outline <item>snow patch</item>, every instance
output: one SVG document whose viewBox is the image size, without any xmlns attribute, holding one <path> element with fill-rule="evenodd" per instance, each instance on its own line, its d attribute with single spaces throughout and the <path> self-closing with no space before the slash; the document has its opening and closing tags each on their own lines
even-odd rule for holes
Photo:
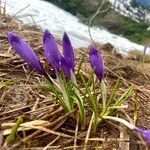
<svg viewBox="0 0 150 150">
<path fill-rule="evenodd" d="M 43 29 L 47 29 L 52 33 L 59 38 L 62 38 L 64 31 L 66 31 L 70 38 L 74 47 L 83 47 L 87 46 L 91 43 L 90 40 L 88 32 L 88 27 L 85 25 L 79 22 L 79 21 L 76 17 L 52 4 L 41 0 L 7 0 L 6 2 L 8 5 L 6 7 L 7 14 L 12 15 L 12 16 L 16 14 L 17 17 L 25 23 L 33 24 L 35 23 Z M 121 53 L 124 53 L 130 50 L 137 49 L 143 51 L 144 47 L 141 45 L 132 42 L 122 37 L 112 34 L 107 31 L 103 29 L 97 28 L 92 27 L 91 30 L 92 38 L 97 42 L 106 43 L 108 42 L 115 46 Z M 22 9 L 25 9 L 20 12 L 18 12 Z M 5 2 L 5 0 L 2 1 Z"/>
</svg>

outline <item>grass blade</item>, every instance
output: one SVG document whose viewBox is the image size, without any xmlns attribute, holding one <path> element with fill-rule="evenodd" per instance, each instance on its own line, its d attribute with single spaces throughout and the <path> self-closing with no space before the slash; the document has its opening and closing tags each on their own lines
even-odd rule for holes
<svg viewBox="0 0 150 150">
<path fill-rule="evenodd" d="M 7 144 L 11 144 L 14 140 L 17 132 L 17 128 L 18 129 L 20 125 L 23 121 L 22 117 L 19 117 L 16 122 L 13 128 L 12 129 L 11 133 L 10 134 L 7 138 L 7 140 L 6 138 Z"/>
</svg>

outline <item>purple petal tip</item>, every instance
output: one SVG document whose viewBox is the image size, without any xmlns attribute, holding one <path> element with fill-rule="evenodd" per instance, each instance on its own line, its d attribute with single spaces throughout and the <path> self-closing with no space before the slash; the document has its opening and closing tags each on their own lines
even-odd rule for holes
<svg viewBox="0 0 150 150">
<path fill-rule="evenodd" d="M 55 39 L 51 33 L 46 29 L 43 35 L 43 46 L 45 53 L 46 57 L 48 61 L 54 69 L 58 69 L 60 65 L 59 66 L 60 62 L 60 58 L 58 49 L 56 40 Z"/>
<path fill-rule="evenodd" d="M 150 130 L 145 130 L 141 128 L 136 127 L 134 130 L 139 132 L 145 140 L 147 143 L 148 144 L 150 145 Z"/>
<path fill-rule="evenodd" d="M 70 40 L 66 32 L 65 32 L 63 36 L 62 44 L 63 48 L 63 52 L 64 58 L 65 58 L 67 63 L 68 63 L 68 67 L 72 70 L 74 70 L 74 65 L 75 67 L 74 60 L 74 53 L 72 45 Z"/>
<path fill-rule="evenodd" d="M 92 46 L 90 47 L 89 58 L 92 69 L 94 69 L 94 71 L 96 75 L 100 81 L 103 79 L 104 73 L 104 68 L 103 59 L 101 55 L 95 47 Z"/>
<path fill-rule="evenodd" d="M 40 74 L 45 75 L 45 72 L 37 56 L 31 47 L 21 38 L 14 33 L 12 32 L 7 32 L 7 36 L 9 41 L 11 45 L 15 51 L 15 52 L 19 54 L 22 59 L 24 59 L 24 61 L 28 63 L 31 67 L 40 73 Z"/>
<path fill-rule="evenodd" d="M 61 56 L 61 67 L 63 71 L 63 72 L 69 81 L 71 78 L 71 69 L 70 69 L 66 60 L 64 56 Z"/>
</svg>

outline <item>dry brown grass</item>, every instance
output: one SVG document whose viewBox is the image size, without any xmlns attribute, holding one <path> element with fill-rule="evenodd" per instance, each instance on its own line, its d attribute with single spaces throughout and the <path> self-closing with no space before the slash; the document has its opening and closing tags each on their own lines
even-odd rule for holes
<svg viewBox="0 0 150 150">
<path fill-rule="evenodd" d="M 136 60 L 137 61 L 142 62 L 144 58 L 144 60 L 145 63 L 150 63 L 150 54 L 147 54 L 144 56 L 143 52 L 138 50 L 132 50 L 130 51 L 129 51 L 128 55 L 128 59 Z"/>
<path fill-rule="evenodd" d="M 42 150 L 51 149 L 72 149 L 76 150 L 85 148 L 85 143 L 88 150 L 95 149 L 96 144 L 99 149 L 118 149 L 119 143 L 122 142 L 130 143 L 130 149 L 146 149 L 146 145 L 139 139 L 137 134 L 127 130 L 127 132 L 130 136 L 130 139 L 121 139 L 119 136 L 120 133 L 118 124 L 104 121 L 99 126 L 96 135 L 93 135 L 92 130 L 89 125 L 92 115 L 91 110 L 87 104 L 86 107 L 86 127 L 84 131 L 80 130 L 78 110 L 76 108 L 70 113 L 65 114 L 63 109 L 55 102 L 55 98 L 51 93 L 41 90 L 36 86 L 44 81 L 43 77 L 32 71 L 18 55 L 14 53 L 7 40 L 6 35 L 6 31 L 12 31 L 16 33 L 26 40 L 30 44 L 40 57 L 41 61 L 44 59 L 42 47 L 42 32 L 40 28 L 35 26 L 27 26 L 18 20 L 4 14 L 0 14 L 0 44 L 0 84 L 6 81 L 14 81 L 11 83 L 1 87 L 0 90 L 0 149 L 4 148 L 17 149 L 44 149 Z M 97 44 L 97 48 L 101 51 L 105 61 L 105 72 L 108 89 L 111 89 L 118 77 L 122 80 L 117 94 L 120 95 L 130 83 L 135 85 L 135 95 L 131 96 L 127 103 L 128 107 L 117 111 L 128 120 L 133 121 L 133 113 L 135 109 L 135 99 L 137 100 L 138 106 L 137 105 L 139 115 L 137 121 L 136 120 L 137 125 L 147 128 L 150 128 L 150 116 L 149 118 L 150 110 L 150 77 L 148 73 L 141 71 L 140 64 L 141 63 L 119 57 L 118 59 L 118 54 L 110 49 L 109 51 L 104 50 L 102 45 Z M 13 124 L 18 116 L 23 116 L 23 123 L 29 123 L 27 124 L 21 124 L 20 128 L 20 132 L 18 132 L 17 136 L 13 143 L 9 145 L 5 144 L 7 135 L 14 124 Z M 77 62 L 85 54 L 85 61 L 82 67 L 82 71 L 87 78 L 91 70 L 88 61 L 88 50 L 85 48 L 75 49 L 76 58 Z M 22 126 L 26 131 L 22 133 Z"/>
</svg>

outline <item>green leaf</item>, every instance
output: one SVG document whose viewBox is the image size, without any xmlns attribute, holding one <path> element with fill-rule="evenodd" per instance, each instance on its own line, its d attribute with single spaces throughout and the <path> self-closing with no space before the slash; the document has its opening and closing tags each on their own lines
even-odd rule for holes
<svg viewBox="0 0 150 150">
<path fill-rule="evenodd" d="M 11 144 L 14 140 L 18 129 L 21 123 L 23 123 L 23 121 L 22 117 L 19 117 L 16 122 L 12 129 L 12 130 L 10 134 L 7 138 L 7 140 L 6 138 L 7 144 Z"/>
<path fill-rule="evenodd" d="M 10 79 L 6 80 L 5 80 L 1 82 L 0 83 L 0 88 L 1 90 L 4 86 L 5 87 L 9 85 L 13 85 L 14 84 L 14 80 Z"/>
<path fill-rule="evenodd" d="M 79 109 L 80 115 L 80 120 L 82 128 L 83 129 L 85 129 L 85 110 L 84 105 L 80 96 L 81 95 L 77 95 L 77 93 L 74 93 L 74 95 L 76 99 Z"/>
<path fill-rule="evenodd" d="M 63 98 L 62 97 L 63 102 L 66 106 L 67 110 L 66 108 L 66 112 L 70 112 L 72 109 L 71 97 L 70 97 L 68 88 L 67 87 L 67 81 L 64 74 L 63 75 L 63 71 L 62 74 L 58 74 L 58 81 L 59 85 Z"/>
<path fill-rule="evenodd" d="M 101 117 L 103 116 L 112 115 L 110 114 L 114 112 L 114 109 L 115 111 L 118 107 L 119 106 L 131 95 L 131 94 L 133 90 L 133 86 L 130 86 L 126 91 L 125 93 L 124 91 L 124 94 L 116 100 L 116 102 L 110 106 L 105 110 L 101 112 L 99 120 L 99 123 L 101 121 Z"/>
<path fill-rule="evenodd" d="M 107 107 L 106 103 L 107 95 L 106 86 L 103 79 L 102 79 L 101 83 L 101 87 L 102 99 L 102 109 L 104 110 L 107 108 L 106 105 Z"/>
<path fill-rule="evenodd" d="M 81 69 L 82 65 L 84 61 L 85 55 L 82 55 L 82 57 L 80 61 L 78 66 L 77 75 L 78 75 Z"/>
<path fill-rule="evenodd" d="M 133 90 L 133 86 L 130 86 L 122 96 L 117 100 L 116 101 L 113 105 L 112 107 L 116 107 L 121 105 L 131 94 Z"/>
<path fill-rule="evenodd" d="M 91 92 L 90 88 L 89 90 L 88 81 L 87 84 L 82 74 L 80 74 L 82 82 L 83 82 L 85 89 L 85 95 L 88 95 L 86 96 L 88 101 L 89 101 L 95 114 L 97 114 L 98 110 L 97 112 L 97 102 L 95 98 L 94 99 L 91 93 Z"/>
<path fill-rule="evenodd" d="M 40 83 L 42 84 L 38 84 L 37 87 L 42 90 L 45 91 L 51 91 L 52 90 L 51 86 L 47 83 Z"/>
<path fill-rule="evenodd" d="M 116 91 L 120 82 L 120 81 L 119 77 L 118 80 L 117 80 L 115 85 L 114 86 L 108 101 L 107 103 L 107 107 L 109 107 L 109 106 L 112 102 L 113 98 L 115 97 Z"/>
</svg>

